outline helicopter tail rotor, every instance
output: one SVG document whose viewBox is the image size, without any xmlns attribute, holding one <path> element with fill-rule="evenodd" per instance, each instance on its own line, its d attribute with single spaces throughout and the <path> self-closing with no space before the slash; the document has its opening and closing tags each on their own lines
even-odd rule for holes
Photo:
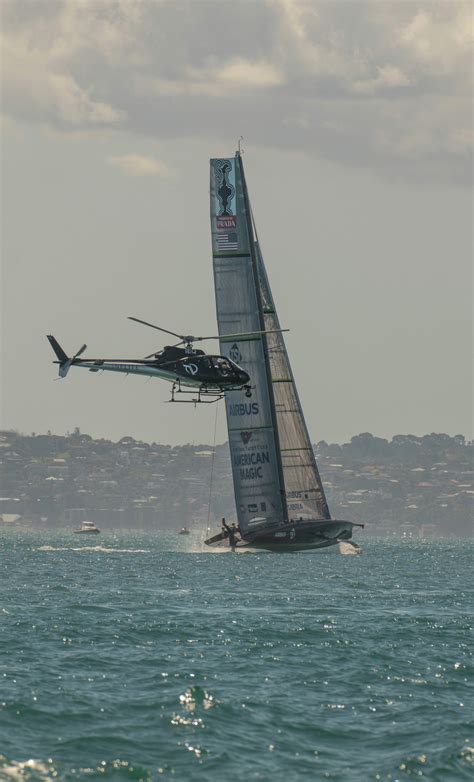
<svg viewBox="0 0 474 782">
<path fill-rule="evenodd" d="M 68 357 L 67 355 L 53 335 L 47 335 L 47 338 L 50 343 L 53 350 L 57 357 L 59 366 L 59 375 L 61 378 L 65 378 L 71 366 L 74 362 L 86 349 L 88 345 L 83 344 L 81 348 L 75 353 L 73 357 Z"/>
</svg>

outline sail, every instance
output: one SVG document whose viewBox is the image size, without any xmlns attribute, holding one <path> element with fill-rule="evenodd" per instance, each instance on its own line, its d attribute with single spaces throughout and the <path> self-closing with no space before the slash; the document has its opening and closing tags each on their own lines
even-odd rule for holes
<svg viewBox="0 0 474 782">
<path fill-rule="evenodd" d="M 211 221 L 216 303 L 221 352 L 241 366 L 251 377 L 252 395 L 249 399 L 243 390 L 226 393 L 226 410 L 237 513 L 242 533 L 283 524 L 293 519 L 318 520 L 331 518 L 306 425 L 282 334 L 251 213 L 241 158 L 238 152 L 234 159 L 211 159 Z M 237 339 L 226 339 L 226 334 L 261 331 L 270 333 Z"/>
<path fill-rule="evenodd" d="M 255 247 L 265 330 L 275 332 L 266 335 L 280 449 L 284 482 L 289 518 L 318 519 L 331 519 L 322 484 L 320 477 L 285 345 L 283 334 L 277 332 L 280 326 L 258 240 Z"/>
<path fill-rule="evenodd" d="M 256 335 L 244 338 L 226 339 L 226 334 L 262 331 L 264 325 L 256 261 L 253 230 L 240 155 L 232 159 L 211 159 L 210 208 L 216 304 L 221 353 L 234 361 L 250 375 L 252 388 L 250 398 L 242 391 L 226 392 L 225 399 L 237 516 L 242 533 L 280 525 L 287 516 L 281 461 L 266 346 L 266 335 Z"/>
</svg>

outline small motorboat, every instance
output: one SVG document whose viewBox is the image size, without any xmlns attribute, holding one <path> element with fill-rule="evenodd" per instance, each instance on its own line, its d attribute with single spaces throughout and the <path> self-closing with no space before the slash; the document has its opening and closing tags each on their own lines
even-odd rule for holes
<svg viewBox="0 0 474 782">
<path fill-rule="evenodd" d="M 179 533 L 177 534 L 184 535 L 188 535 L 190 534 L 190 530 L 186 527 L 182 527 L 179 531 Z"/>
<path fill-rule="evenodd" d="M 96 534 L 100 533 L 100 529 L 91 521 L 83 521 L 79 529 L 74 530 L 74 534 Z"/>
</svg>

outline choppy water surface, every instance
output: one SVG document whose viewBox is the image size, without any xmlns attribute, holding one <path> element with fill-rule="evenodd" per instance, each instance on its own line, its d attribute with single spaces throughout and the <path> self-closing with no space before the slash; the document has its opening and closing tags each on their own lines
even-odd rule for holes
<svg viewBox="0 0 474 782">
<path fill-rule="evenodd" d="M 474 740 L 472 730 L 472 652 L 469 609 L 472 605 L 472 544 L 448 541 L 394 543 L 363 541 L 362 556 L 343 556 L 332 550 L 300 554 L 217 554 L 203 551 L 195 536 L 110 534 L 85 539 L 65 533 L 7 533 L 0 534 L 1 564 L 0 779 L 39 780 L 272 780 L 471 780 L 474 770 Z"/>
</svg>

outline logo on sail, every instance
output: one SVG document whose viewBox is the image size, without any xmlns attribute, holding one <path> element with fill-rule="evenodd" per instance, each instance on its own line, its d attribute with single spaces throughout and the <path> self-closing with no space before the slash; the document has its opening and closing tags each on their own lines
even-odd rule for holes
<svg viewBox="0 0 474 782">
<path fill-rule="evenodd" d="M 230 404 L 228 409 L 229 411 L 229 416 L 236 416 L 255 415 L 259 415 L 259 405 L 256 401 L 251 403 L 240 403 Z"/>
<path fill-rule="evenodd" d="M 235 196 L 235 187 L 231 179 L 231 172 L 234 180 L 232 161 L 228 160 L 219 160 L 215 162 L 215 188 L 218 201 L 217 217 L 220 218 L 235 216 L 235 211 L 233 203 Z"/>
<path fill-rule="evenodd" d="M 265 465 L 270 464 L 270 452 L 267 449 L 259 451 L 254 451 L 234 454 L 233 461 L 235 466 L 239 468 L 240 481 L 252 481 L 264 479 Z"/>
<path fill-rule="evenodd" d="M 239 249 L 238 248 L 238 240 L 237 233 L 219 233 L 216 238 L 217 250 L 220 252 L 225 252 Z"/>
<path fill-rule="evenodd" d="M 259 409 L 258 402 L 241 402 L 234 405 L 229 405 L 229 415 L 258 415 Z"/>
<path fill-rule="evenodd" d="M 237 226 L 236 207 L 236 202 L 235 173 L 232 160 L 214 160 L 214 166 L 216 229 L 217 233 L 215 240 L 216 242 L 216 252 L 230 252 L 238 250 L 238 235 L 236 231 Z"/>
<path fill-rule="evenodd" d="M 244 444 L 247 444 L 250 440 L 252 438 L 252 434 L 254 434 L 250 431 L 242 431 L 241 434 L 241 438 Z"/>
<path fill-rule="evenodd" d="M 218 231 L 229 229 L 236 229 L 236 215 L 230 215 L 228 216 L 216 216 L 216 227 Z"/>
<path fill-rule="evenodd" d="M 229 358 L 237 364 L 241 365 L 240 364 L 242 360 L 242 355 L 237 344 L 238 343 L 234 343 L 231 348 L 229 352 Z"/>
</svg>

